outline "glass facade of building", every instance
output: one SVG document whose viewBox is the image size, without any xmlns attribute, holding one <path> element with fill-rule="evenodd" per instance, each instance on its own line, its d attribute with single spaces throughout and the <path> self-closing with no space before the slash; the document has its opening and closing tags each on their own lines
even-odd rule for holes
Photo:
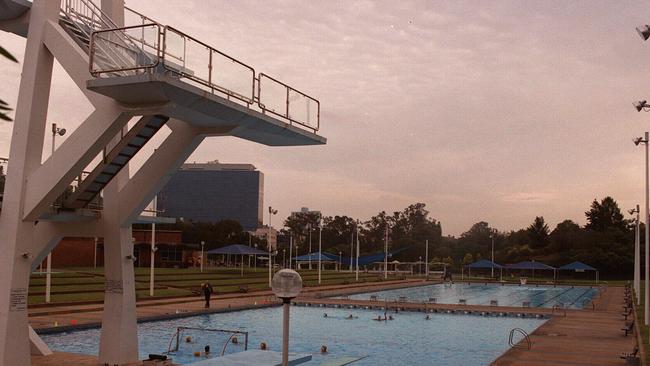
<svg viewBox="0 0 650 366">
<path fill-rule="evenodd" d="M 164 210 L 164 216 L 182 218 L 186 221 L 201 222 L 216 222 L 227 219 L 236 220 L 243 226 L 244 230 L 253 231 L 262 226 L 264 175 L 251 164 L 221 164 L 216 161 L 204 164 L 185 164 L 175 173 L 167 184 L 158 195 L 158 210 Z"/>
</svg>

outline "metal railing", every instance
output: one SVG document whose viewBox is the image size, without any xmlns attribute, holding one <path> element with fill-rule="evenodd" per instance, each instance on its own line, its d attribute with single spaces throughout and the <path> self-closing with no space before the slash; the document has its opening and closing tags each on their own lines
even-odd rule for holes
<svg viewBox="0 0 650 366">
<path fill-rule="evenodd" d="M 517 348 L 525 348 L 528 350 L 532 349 L 531 348 L 531 342 L 529 336 L 523 329 L 519 328 L 514 328 L 510 331 L 508 343 L 510 347 Z M 514 337 L 516 332 L 523 336 L 523 340 L 525 340 L 525 345 L 526 346 L 518 344 L 521 342 L 515 342 Z"/>
<path fill-rule="evenodd" d="M 207 90 L 225 95 L 227 99 L 244 103 L 248 108 L 257 107 L 265 114 L 269 113 L 287 120 L 292 125 L 296 124 L 316 132 L 320 127 L 320 101 L 282 82 L 263 73 L 256 74 L 254 68 L 170 26 L 164 26 L 141 14 L 133 11 L 140 20 L 135 21 L 148 23 L 97 30 L 92 33 L 90 43 L 90 72 L 94 77 L 122 75 L 126 73 L 166 72 L 194 85 Z M 117 48 L 125 59 L 111 64 L 110 60 L 96 60 L 103 53 L 96 50 L 111 47 Z"/>
<path fill-rule="evenodd" d="M 67 20 L 68 24 L 73 26 L 78 33 L 77 36 L 88 42 L 91 42 L 93 32 L 109 29 L 115 29 L 119 26 L 91 0 L 61 0 L 61 6 L 62 18 Z M 88 46 L 90 51 L 96 54 L 92 61 L 99 63 L 122 65 L 132 58 L 134 54 L 138 53 L 137 48 L 128 36 L 124 35 L 120 35 L 112 38 L 107 44 L 98 44 L 94 47 Z M 90 67 L 93 68 L 92 62 Z"/>
<path fill-rule="evenodd" d="M 103 74 L 124 74 L 128 75 L 128 72 L 141 73 L 147 70 L 158 66 L 160 58 L 160 41 L 161 33 L 159 24 L 151 23 L 153 24 L 139 25 L 94 31 L 92 34 L 90 42 L 90 73 L 95 76 Z M 113 60 L 101 59 L 101 54 L 106 52 L 97 52 L 106 48 L 111 48 L 120 53 L 124 57 L 118 62 L 110 62 Z M 126 38 L 129 39 L 133 46 L 129 47 L 122 45 L 120 41 Z"/>
</svg>

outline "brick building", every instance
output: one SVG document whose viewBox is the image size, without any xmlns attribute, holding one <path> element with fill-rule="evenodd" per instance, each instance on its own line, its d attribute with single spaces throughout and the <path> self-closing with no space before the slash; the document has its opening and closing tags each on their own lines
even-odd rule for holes
<svg viewBox="0 0 650 366">
<path fill-rule="evenodd" d="M 52 268 L 79 267 L 92 267 L 96 265 L 100 268 L 104 263 L 104 252 L 103 239 L 99 238 L 65 237 L 52 252 Z M 182 244 L 182 232 L 177 230 L 160 230 L 156 229 L 156 245 L 158 249 L 155 255 L 156 267 L 181 267 L 190 265 L 198 259 L 200 249 L 198 245 Z M 133 230 L 134 244 L 134 256 L 138 259 L 134 262 L 136 267 L 150 267 L 151 230 Z"/>
</svg>

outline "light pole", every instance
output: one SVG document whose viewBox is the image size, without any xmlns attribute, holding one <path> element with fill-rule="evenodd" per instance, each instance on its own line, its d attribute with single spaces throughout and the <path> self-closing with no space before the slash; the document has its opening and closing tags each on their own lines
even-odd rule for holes
<svg viewBox="0 0 650 366">
<path fill-rule="evenodd" d="M 311 223 L 308 224 L 309 234 L 309 249 L 308 266 L 310 271 L 312 268 L 311 256 L 312 250 L 312 244 L 311 240 L 312 234 L 312 227 Z"/>
<path fill-rule="evenodd" d="M 283 269 L 276 273 L 273 279 L 271 288 L 275 295 L 283 301 L 283 337 L 282 360 L 282 366 L 289 366 L 288 358 L 289 346 L 290 304 L 291 300 L 299 295 L 302 288 L 302 280 L 300 276 L 296 271 L 289 269 Z"/>
<path fill-rule="evenodd" d="M 429 280 L 428 279 L 429 275 L 429 264 L 428 257 L 429 247 L 429 243 L 428 239 L 426 240 L 425 241 L 425 279 Z"/>
<path fill-rule="evenodd" d="M 318 244 L 319 248 L 318 265 L 318 281 L 319 285 L 321 284 L 321 280 L 322 262 L 322 215 L 321 213 L 319 220 L 319 233 Z M 311 255 L 310 253 L 310 257 L 311 259 Z"/>
<path fill-rule="evenodd" d="M 341 267 L 342 263 L 341 262 L 342 257 L 342 253 L 343 252 L 339 251 L 338 271 L 339 273 L 341 271 Z"/>
<path fill-rule="evenodd" d="M 201 245 L 201 249 L 200 266 L 200 272 L 203 272 L 204 253 L 204 249 L 205 241 L 201 241 L 200 243 Z"/>
<path fill-rule="evenodd" d="M 249 238 L 249 247 L 252 247 L 252 236 L 250 231 L 247 231 Z M 251 257 L 252 256 L 248 255 L 248 266 L 250 270 L 251 264 Z M 269 229 L 270 231 L 270 228 Z"/>
<path fill-rule="evenodd" d="M 349 272 L 352 272 L 353 270 L 353 251 L 354 235 L 356 227 L 352 230 L 350 246 L 350 261 Z"/>
<path fill-rule="evenodd" d="M 291 235 L 290 238 L 289 255 L 289 269 L 292 269 L 292 264 L 293 246 L 293 235 Z"/>
<path fill-rule="evenodd" d="M 384 279 L 387 279 L 387 266 L 388 260 L 387 262 L 388 256 L 388 233 L 389 227 L 388 222 L 386 222 L 385 237 L 385 248 L 384 267 Z"/>
<path fill-rule="evenodd" d="M 272 283 L 272 264 L 271 255 L 272 257 L 271 248 L 271 243 L 267 235 L 268 256 L 268 277 L 269 287 L 271 287 Z M 272 220 L 272 216 L 278 213 L 278 210 L 273 209 L 270 205 L 269 208 L 269 230 L 273 229 L 272 228 L 271 224 Z"/>
<path fill-rule="evenodd" d="M 256 263 L 257 265 L 256 253 L 254 256 L 254 272 L 256 272 Z M 258 244 L 256 244 L 258 243 L 254 244 L 255 249 L 259 248 L 258 247 Z"/>
<path fill-rule="evenodd" d="M 644 295 L 644 322 L 646 326 L 649 324 L 650 307 L 649 306 L 650 298 L 649 294 L 650 290 L 650 232 L 650 225 L 648 225 L 649 211 L 649 177 L 648 164 L 649 154 L 648 149 L 649 133 L 645 131 L 644 138 L 639 137 L 633 140 L 637 146 L 641 143 L 645 144 L 645 219 L 645 272 Z M 643 105 L 641 108 L 637 107 L 638 110 L 644 109 L 646 105 L 645 101 L 638 103 Z"/>
<path fill-rule="evenodd" d="M 157 211 L 157 196 L 154 196 L 152 203 L 153 209 L 153 215 L 154 219 L 152 220 L 151 237 L 151 243 L 150 266 L 150 286 L 149 293 L 150 297 L 154 297 L 154 279 L 155 257 L 155 253 L 157 249 L 155 245 L 155 230 L 156 226 L 155 222 L 155 218 L 157 214 L 156 209 Z"/>
<path fill-rule="evenodd" d="M 286 268 L 286 249 L 281 250 L 283 251 L 283 268 Z"/>
<path fill-rule="evenodd" d="M 634 266 L 634 289 L 637 303 L 640 303 L 640 209 L 638 204 L 635 209 L 630 209 L 628 212 L 632 215 L 636 213 L 635 234 L 635 243 Z"/>
<path fill-rule="evenodd" d="M 97 266 L 97 256 L 98 238 L 96 237 L 94 237 L 94 268 L 98 267 Z"/>
<path fill-rule="evenodd" d="M 494 230 L 492 230 L 490 235 L 492 247 L 491 245 L 491 260 L 492 264 L 491 265 L 491 278 L 494 278 L 494 250 L 495 234 Z"/>
<path fill-rule="evenodd" d="M 46 303 L 51 303 L 51 270 L 52 256 L 51 252 L 47 255 L 46 270 L 46 290 L 45 299 Z M 58 128 L 56 123 L 52 123 L 52 136 L 51 157 L 52 159 L 55 151 L 55 140 L 57 135 L 62 136 L 66 133 L 66 128 Z"/>
<path fill-rule="evenodd" d="M 418 273 L 419 275 L 422 274 L 422 256 L 419 256 L 418 267 Z"/>
<path fill-rule="evenodd" d="M 359 277 L 359 256 L 360 252 L 359 241 L 359 231 L 358 229 L 359 223 L 357 219 L 356 226 L 356 273 L 356 280 L 358 283 Z"/>
</svg>

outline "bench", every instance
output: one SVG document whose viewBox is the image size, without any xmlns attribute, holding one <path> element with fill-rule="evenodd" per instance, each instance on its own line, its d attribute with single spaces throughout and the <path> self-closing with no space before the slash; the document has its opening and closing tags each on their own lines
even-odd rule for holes
<svg viewBox="0 0 650 366">
<path fill-rule="evenodd" d="M 633 311 L 633 309 L 632 308 L 628 308 L 627 311 L 620 315 L 624 316 L 624 319 L 627 320 L 628 316 L 632 315 Z"/>
<path fill-rule="evenodd" d="M 625 336 L 629 335 L 628 334 L 633 332 L 634 324 L 634 320 L 630 321 L 632 322 L 626 323 L 626 324 L 621 330 L 625 332 Z"/>
<path fill-rule="evenodd" d="M 640 360 L 638 356 L 639 349 L 639 345 L 636 345 L 632 353 L 622 353 L 620 357 L 622 359 L 626 361 L 626 365 L 638 365 L 640 364 Z"/>
<path fill-rule="evenodd" d="M 498 300 L 490 300 L 490 306 L 498 306 Z"/>
<path fill-rule="evenodd" d="M 378 301 L 377 295 L 371 295 L 369 301 L 375 302 Z"/>
<path fill-rule="evenodd" d="M 525 301 L 523 302 L 522 303 L 522 307 L 526 308 L 530 308 L 530 303 L 529 301 Z"/>
<path fill-rule="evenodd" d="M 433 297 L 429 297 L 428 302 L 434 304 L 438 303 L 437 302 L 437 298 Z"/>
<path fill-rule="evenodd" d="M 249 289 L 247 285 L 240 285 L 239 288 L 239 292 L 246 293 L 250 290 Z"/>
<path fill-rule="evenodd" d="M 407 302 L 407 297 L 405 296 L 401 296 L 398 298 L 398 302 Z"/>
<path fill-rule="evenodd" d="M 467 300 L 465 299 L 459 299 L 458 304 L 461 305 L 465 305 L 467 304 Z"/>
</svg>

